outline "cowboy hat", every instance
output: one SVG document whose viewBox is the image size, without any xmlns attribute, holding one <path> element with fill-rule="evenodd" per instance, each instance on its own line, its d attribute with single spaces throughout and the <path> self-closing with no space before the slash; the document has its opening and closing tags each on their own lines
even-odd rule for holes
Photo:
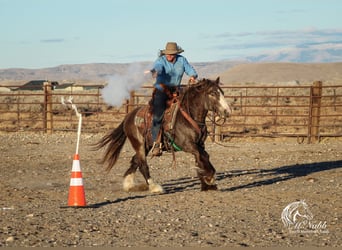
<svg viewBox="0 0 342 250">
<path fill-rule="evenodd" d="M 179 54 L 185 51 L 180 47 L 178 46 L 176 42 L 168 42 L 166 45 L 165 49 L 160 51 L 162 52 L 161 53 L 166 55 L 171 54 Z"/>
</svg>

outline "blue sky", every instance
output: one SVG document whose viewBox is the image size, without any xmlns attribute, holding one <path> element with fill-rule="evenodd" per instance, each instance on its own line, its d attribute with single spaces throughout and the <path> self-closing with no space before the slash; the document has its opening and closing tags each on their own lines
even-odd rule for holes
<svg viewBox="0 0 342 250">
<path fill-rule="evenodd" d="M 0 68 L 39 68 L 52 67 L 64 64 L 105 63 L 122 63 L 155 60 L 159 49 L 163 49 L 167 41 L 176 41 L 186 51 L 182 54 L 191 62 L 202 62 L 222 60 L 233 60 L 257 57 L 262 54 L 271 61 L 273 54 L 276 61 L 280 54 L 290 52 L 295 58 L 296 52 L 311 49 L 322 51 L 329 51 L 329 55 L 321 53 L 317 60 L 328 57 L 334 61 L 342 60 L 342 0 L 202 0 L 175 0 L 171 1 L 149 0 L 140 1 L 134 0 L 0 0 Z"/>
</svg>

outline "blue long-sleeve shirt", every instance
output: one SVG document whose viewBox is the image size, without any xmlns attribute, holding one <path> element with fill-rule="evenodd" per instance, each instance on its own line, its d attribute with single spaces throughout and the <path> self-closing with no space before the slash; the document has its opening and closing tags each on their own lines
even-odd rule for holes
<svg viewBox="0 0 342 250">
<path fill-rule="evenodd" d="M 162 89 L 159 84 L 162 83 L 170 87 L 176 87 L 180 85 L 184 72 L 189 76 L 193 76 L 193 77 L 197 78 L 197 73 L 187 60 L 186 58 L 180 55 L 176 55 L 175 61 L 174 63 L 168 62 L 165 56 L 160 56 L 154 63 L 152 71 L 155 71 L 157 75 L 156 77 L 156 81 L 154 85 L 157 89 Z"/>
</svg>

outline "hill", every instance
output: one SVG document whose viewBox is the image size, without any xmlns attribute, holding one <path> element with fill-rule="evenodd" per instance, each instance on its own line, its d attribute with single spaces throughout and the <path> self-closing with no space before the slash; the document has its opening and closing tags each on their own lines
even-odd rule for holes
<svg viewBox="0 0 342 250">
<path fill-rule="evenodd" d="M 335 83 L 342 83 L 342 63 L 247 63 L 237 65 L 221 73 L 221 81 L 226 84 L 239 83 L 286 83 L 290 82 L 305 83 L 310 83 L 317 80 L 320 80 L 324 82 Z"/>
</svg>

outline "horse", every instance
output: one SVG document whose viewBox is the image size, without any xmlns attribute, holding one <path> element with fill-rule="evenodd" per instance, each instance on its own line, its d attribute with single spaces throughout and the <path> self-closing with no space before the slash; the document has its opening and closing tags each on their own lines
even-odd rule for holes
<svg viewBox="0 0 342 250">
<path fill-rule="evenodd" d="M 231 109 L 224 97 L 224 93 L 221 87 L 219 76 L 216 80 L 202 79 L 194 84 L 188 85 L 176 99 L 176 103 L 178 103 L 178 112 L 174 113 L 172 129 L 166 127 L 166 122 L 164 121 L 161 129 L 163 132 L 163 145 L 173 145 L 172 149 L 173 155 L 175 151 L 174 148 L 192 154 L 195 158 L 197 169 L 197 174 L 201 184 L 201 191 L 213 190 L 217 190 L 217 186 L 215 183 L 215 169 L 209 160 L 209 155 L 205 149 L 205 141 L 207 137 L 207 127 L 205 121 L 208 111 L 213 111 L 219 118 L 224 123 L 231 113 Z M 117 161 L 126 139 L 128 138 L 135 152 L 130 162 L 130 166 L 124 174 L 123 185 L 124 191 L 129 191 L 136 190 L 136 185 L 134 179 L 135 174 L 138 168 L 145 180 L 148 188 L 151 193 L 163 193 L 164 189 L 161 185 L 153 181 L 151 177 L 147 161 L 147 157 L 153 146 L 151 138 L 150 125 L 141 129 L 141 124 L 151 124 L 152 115 L 148 110 L 148 105 L 142 107 L 138 107 L 128 113 L 118 127 L 114 129 L 101 138 L 98 142 L 94 144 L 96 150 L 105 148 L 103 156 L 99 163 L 106 165 L 107 171 L 111 170 Z"/>
</svg>

